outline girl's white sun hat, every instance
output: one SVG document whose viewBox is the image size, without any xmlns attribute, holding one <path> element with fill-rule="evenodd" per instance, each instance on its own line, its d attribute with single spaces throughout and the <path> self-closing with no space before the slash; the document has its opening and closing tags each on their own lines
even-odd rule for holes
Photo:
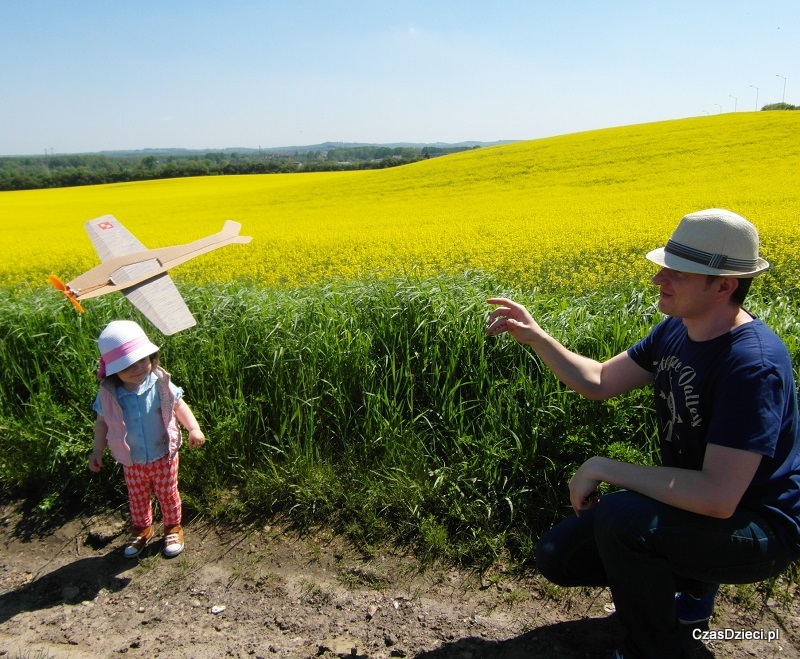
<svg viewBox="0 0 800 659">
<path fill-rule="evenodd" d="M 692 273 L 743 278 L 752 278 L 767 270 L 771 265 L 758 255 L 759 239 L 756 227 L 743 217 L 727 210 L 712 208 L 684 216 L 665 247 L 650 251 L 645 258 L 659 265 L 673 270 Z"/>
<path fill-rule="evenodd" d="M 111 321 L 102 332 L 97 340 L 100 353 L 100 367 L 98 373 L 98 379 L 120 372 L 143 358 L 158 352 L 159 348 L 152 343 L 138 324 L 132 321 Z"/>
</svg>

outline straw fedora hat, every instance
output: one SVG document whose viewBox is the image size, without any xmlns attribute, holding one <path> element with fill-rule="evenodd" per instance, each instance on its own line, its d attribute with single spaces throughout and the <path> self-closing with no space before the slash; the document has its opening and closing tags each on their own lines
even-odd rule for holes
<svg viewBox="0 0 800 659">
<path fill-rule="evenodd" d="M 665 246 L 649 252 L 645 257 L 658 265 L 674 270 L 691 273 L 749 278 L 759 275 L 770 267 L 769 263 L 758 255 L 759 247 L 758 233 L 754 225 L 740 215 L 724 209 L 706 209 L 684 216 Z"/>
<path fill-rule="evenodd" d="M 132 321 L 111 321 L 101 333 L 98 339 L 98 345 L 100 353 L 100 369 L 98 373 L 98 379 L 120 372 L 143 358 L 158 352 L 159 348 L 152 343 L 138 324 Z"/>
</svg>

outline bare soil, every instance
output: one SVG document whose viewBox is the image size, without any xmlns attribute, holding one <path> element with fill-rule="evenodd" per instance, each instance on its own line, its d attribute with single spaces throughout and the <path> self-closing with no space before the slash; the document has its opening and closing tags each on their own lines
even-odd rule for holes
<svg viewBox="0 0 800 659">
<path fill-rule="evenodd" d="M 162 558 L 159 540 L 150 544 L 139 559 L 125 559 L 120 550 L 127 531 L 121 518 L 109 515 L 75 519 L 42 538 L 26 533 L 16 507 L 0 509 L 0 657 L 61 658 L 155 657 L 334 658 L 491 659 L 609 657 L 622 637 L 608 590 L 556 589 L 532 574 L 523 578 L 500 569 L 481 575 L 444 566 L 421 566 L 413 557 L 388 547 L 366 558 L 338 538 L 324 533 L 301 537 L 280 525 L 230 530 L 196 520 L 185 526 L 185 553 L 174 559 Z M 778 632 L 778 640 L 713 640 L 704 644 L 686 639 L 690 657 L 741 659 L 755 657 L 800 657 L 800 607 L 793 601 L 779 603 L 757 594 L 745 608 L 728 597 L 723 596 L 709 630 L 723 636 L 726 630 Z"/>
</svg>

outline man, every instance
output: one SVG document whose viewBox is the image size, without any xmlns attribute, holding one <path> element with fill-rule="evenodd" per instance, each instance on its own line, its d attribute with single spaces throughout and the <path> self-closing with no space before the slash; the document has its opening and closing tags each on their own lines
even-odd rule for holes
<svg viewBox="0 0 800 659">
<path fill-rule="evenodd" d="M 516 340 L 531 347 L 562 382 L 589 399 L 602 400 L 648 385 L 654 385 L 662 465 L 643 466 L 595 456 L 583 463 L 568 483 L 574 515 L 544 534 L 537 547 L 537 565 L 543 576 L 562 586 L 610 586 L 618 616 L 626 632 L 625 646 L 613 656 L 631 658 L 681 657 L 680 619 L 688 623 L 710 618 L 718 583 L 753 583 L 780 574 L 800 553 L 800 421 L 791 359 L 785 346 L 770 329 L 741 306 L 752 279 L 770 266 L 758 255 L 758 232 L 746 219 L 727 210 L 709 209 L 685 216 L 664 248 L 647 253 L 647 258 L 662 267 L 652 280 L 659 289 L 658 307 L 667 317 L 635 346 L 603 363 L 571 352 L 543 330 L 523 306 L 501 297 L 487 301 L 498 307 L 489 315 L 489 334 L 509 333 Z M 599 498 L 597 488 L 602 481 L 620 490 Z"/>
</svg>

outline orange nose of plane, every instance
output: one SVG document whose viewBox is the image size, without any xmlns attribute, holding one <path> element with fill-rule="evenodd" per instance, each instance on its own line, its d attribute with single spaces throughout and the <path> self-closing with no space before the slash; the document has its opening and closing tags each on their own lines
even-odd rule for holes
<svg viewBox="0 0 800 659">
<path fill-rule="evenodd" d="M 49 275 L 48 279 L 53 287 L 62 292 L 62 293 L 72 304 L 79 312 L 83 313 L 85 311 L 76 298 L 74 293 L 55 275 Z"/>
</svg>

